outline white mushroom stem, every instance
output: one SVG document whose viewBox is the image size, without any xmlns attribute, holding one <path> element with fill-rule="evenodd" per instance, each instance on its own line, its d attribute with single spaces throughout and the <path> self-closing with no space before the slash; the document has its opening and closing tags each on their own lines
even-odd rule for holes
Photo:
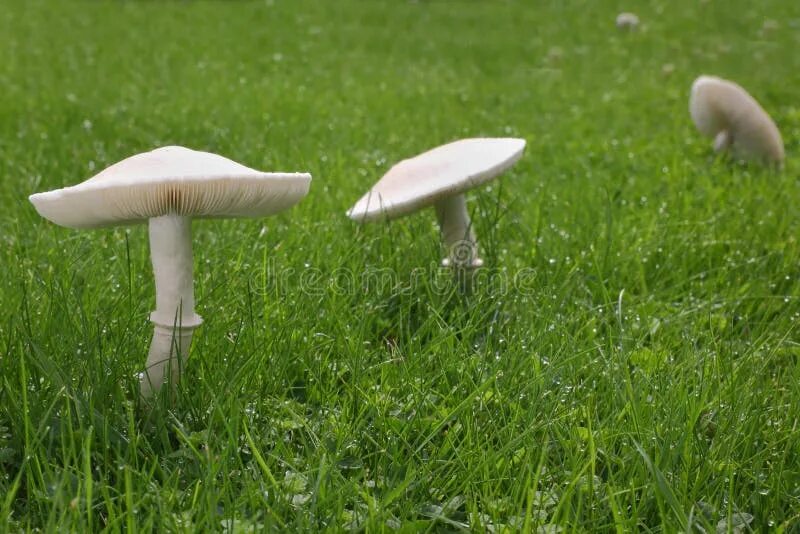
<svg viewBox="0 0 800 534">
<path fill-rule="evenodd" d="M 191 239 L 191 218 L 175 215 L 166 215 L 149 219 L 149 234 L 156 293 L 156 308 L 149 317 L 154 324 L 154 333 L 148 356 L 145 372 L 141 375 L 140 392 L 147 398 L 160 389 L 166 381 L 177 382 L 182 367 L 186 362 L 194 329 L 203 321 L 194 311 L 192 246 Z"/>
<path fill-rule="evenodd" d="M 472 268 L 480 267 L 483 263 L 478 256 L 478 249 L 477 242 L 466 206 L 464 194 L 458 194 L 442 199 L 435 203 L 435 208 L 444 244 L 447 251 L 447 256 L 441 264 L 446 267 L 451 266 L 463 268 L 465 267 Z"/>
<path fill-rule="evenodd" d="M 719 152 L 727 149 L 731 145 L 732 139 L 729 130 L 721 130 L 716 136 L 714 140 L 713 146 L 714 152 Z"/>
</svg>

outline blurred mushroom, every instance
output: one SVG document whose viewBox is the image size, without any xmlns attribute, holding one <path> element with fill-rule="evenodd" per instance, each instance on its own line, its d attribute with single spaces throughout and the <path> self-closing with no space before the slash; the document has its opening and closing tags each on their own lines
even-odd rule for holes
<svg viewBox="0 0 800 534">
<path fill-rule="evenodd" d="M 633 13 L 627 12 L 621 12 L 616 18 L 616 27 L 621 30 L 635 30 L 639 25 L 639 19 L 637 15 Z"/>
<path fill-rule="evenodd" d="M 744 159 L 764 161 L 781 166 L 784 158 L 784 147 L 779 130 L 768 114 L 748 92 L 736 83 L 713 76 L 699 76 L 692 85 L 689 106 L 690 113 L 697 128 L 701 133 L 714 139 L 713 145 L 715 152 L 730 148 L 738 156 Z"/>
<path fill-rule="evenodd" d="M 300 201 L 308 192 L 311 176 L 303 173 L 266 173 L 255 170 L 218 155 L 172 146 L 132 156 L 113 165 L 79 185 L 31 195 L 30 200 L 41 216 L 57 224 L 72 228 L 90 228 L 125 225 L 148 222 L 156 295 L 156 308 L 149 317 L 154 324 L 154 334 L 145 369 L 141 376 L 140 393 L 147 398 L 167 380 L 177 381 L 188 354 L 193 331 L 203 320 L 194 311 L 191 218 L 262 217 L 285 210 Z"/>
<path fill-rule="evenodd" d="M 412 158 L 404 160 L 393 166 L 347 213 L 350 218 L 358 222 L 393 219 L 432 205 L 436 212 L 447 254 L 441 265 L 463 268 L 478 268 L 484 263 L 478 255 L 477 242 L 466 207 L 464 192 L 494 178 L 512 166 L 521 156 L 525 147 L 525 140 L 513 138 L 475 138 L 460 140 L 438 147 Z"/>
</svg>

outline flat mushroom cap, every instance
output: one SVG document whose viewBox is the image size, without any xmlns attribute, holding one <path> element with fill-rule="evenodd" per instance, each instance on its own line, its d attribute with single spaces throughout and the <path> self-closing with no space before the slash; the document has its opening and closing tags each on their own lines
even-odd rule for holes
<svg viewBox="0 0 800 534">
<path fill-rule="evenodd" d="M 168 146 L 127 158 L 107 168 L 95 176 L 78 185 L 31 195 L 29 199 L 41 216 L 59 225 L 74 228 L 89 228 L 140 223 L 152 218 L 170 214 L 203 218 L 258 217 L 270 215 L 291 207 L 306 195 L 310 187 L 311 175 L 304 173 L 268 173 L 260 172 L 218 155 L 177 146 Z"/>
<path fill-rule="evenodd" d="M 509 168 L 521 157 L 526 143 L 524 139 L 510 138 L 471 138 L 457 141 L 443 145 L 396 164 L 348 211 L 348 216 L 355 221 L 362 222 L 396 218 L 433 204 L 441 199 L 461 193 L 494 178 Z"/>
<path fill-rule="evenodd" d="M 779 130 L 768 114 L 754 98 L 743 88 L 734 82 L 713 76 L 703 76 L 697 78 L 692 85 L 689 106 L 690 113 L 699 132 L 712 138 L 722 132 L 727 132 L 730 136 L 733 149 L 741 155 L 748 157 L 766 158 L 779 163 L 784 159 L 784 148 Z"/>
</svg>

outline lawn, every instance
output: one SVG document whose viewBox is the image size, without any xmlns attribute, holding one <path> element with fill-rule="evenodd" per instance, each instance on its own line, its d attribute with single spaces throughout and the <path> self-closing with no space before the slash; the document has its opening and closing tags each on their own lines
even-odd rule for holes
<svg viewBox="0 0 800 534">
<path fill-rule="evenodd" d="M 0 531 L 360 531 L 433 532 L 766 530 L 800 529 L 800 162 L 800 3 L 793 0 L 483 1 L 318 0 L 198 1 L 4 0 L 0 20 Z M 26 199 L 29 194 L 78 183 L 124 157 L 171 143 L 215 152 L 261 170 L 312 172 L 311 194 L 295 208 L 270 219 L 196 221 L 193 225 L 197 311 L 203 318 L 177 398 L 150 407 L 138 400 L 138 375 L 150 341 L 154 293 L 146 226 L 76 232 L 41 219 Z M 525 157 L 501 178 L 467 197 L 487 267 L 468 285 L 437 266 L 442 253 L 433 210 L 385 224 L 356 225 L 344 213 L 394 162 L 456 138 L 510 135 L 528 140 Z M 691 123 L 686 104 L 692 79 L 705 72 L 737 80 L 759 99 L 783 132 L 788 164 L 779 172 L 717 156 Z M 635 10 L 643 22 L 637 32 L 617 32 L 613 19 L 624 9 Z"/>
</svg>

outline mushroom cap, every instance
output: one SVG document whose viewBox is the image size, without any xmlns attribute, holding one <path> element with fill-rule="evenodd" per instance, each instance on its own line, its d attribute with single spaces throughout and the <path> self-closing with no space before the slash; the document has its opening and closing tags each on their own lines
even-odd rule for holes
<svg viewBox="0 0 800 534">
<path fill-rule="evenodd" d="M 451 142 L 395 164 L 347 213 L 350 218 L 359 222 L 390 219 L 403 216 L 433 204 L 443 198 L 462 193 L 494 178 L 509 168 L 521 157 L 526 143 L 524 139 L 510 138 L 472 138 Z"/>
<path fill-rule="evenodd" d="M 736 83 L 713 76 L 699 76 L 692 85 L 689 106 L 690 113 L 697 128 L 703 135 L 716 138 L 721 132 L 727 132 L 728 142 L 737 154 L 747 159 L 765 159 L 779 164 L 784 158 L 784 147 L 778 128 L 768 114 L 748 92 Z"/>
<path fill-rule="evenodd" d="M 95 176 L 78 185 L 31 195 L 29 199 L 41 216 L 59 225 L 74 228 L 89 228 L 132 224 L 144 222 L 151 218 L 170 214 L 203 218 L 258 217 L 270 215 L 291 207 L 306 195 L 310 186 L 311 176 L 306 173 L 266 173 L 255 170 L 218 155 L 177 146 L 168 146 L 132 156 L 107 168 Z"/>
<path fill-rule="evenodd" d="M 636 28 L 639 24 L 639 18 L 636 14 L 628 12 L 621 12 L 616 18 L 615 22 L 618 29 L 632 29 Z"/>
</svg>

